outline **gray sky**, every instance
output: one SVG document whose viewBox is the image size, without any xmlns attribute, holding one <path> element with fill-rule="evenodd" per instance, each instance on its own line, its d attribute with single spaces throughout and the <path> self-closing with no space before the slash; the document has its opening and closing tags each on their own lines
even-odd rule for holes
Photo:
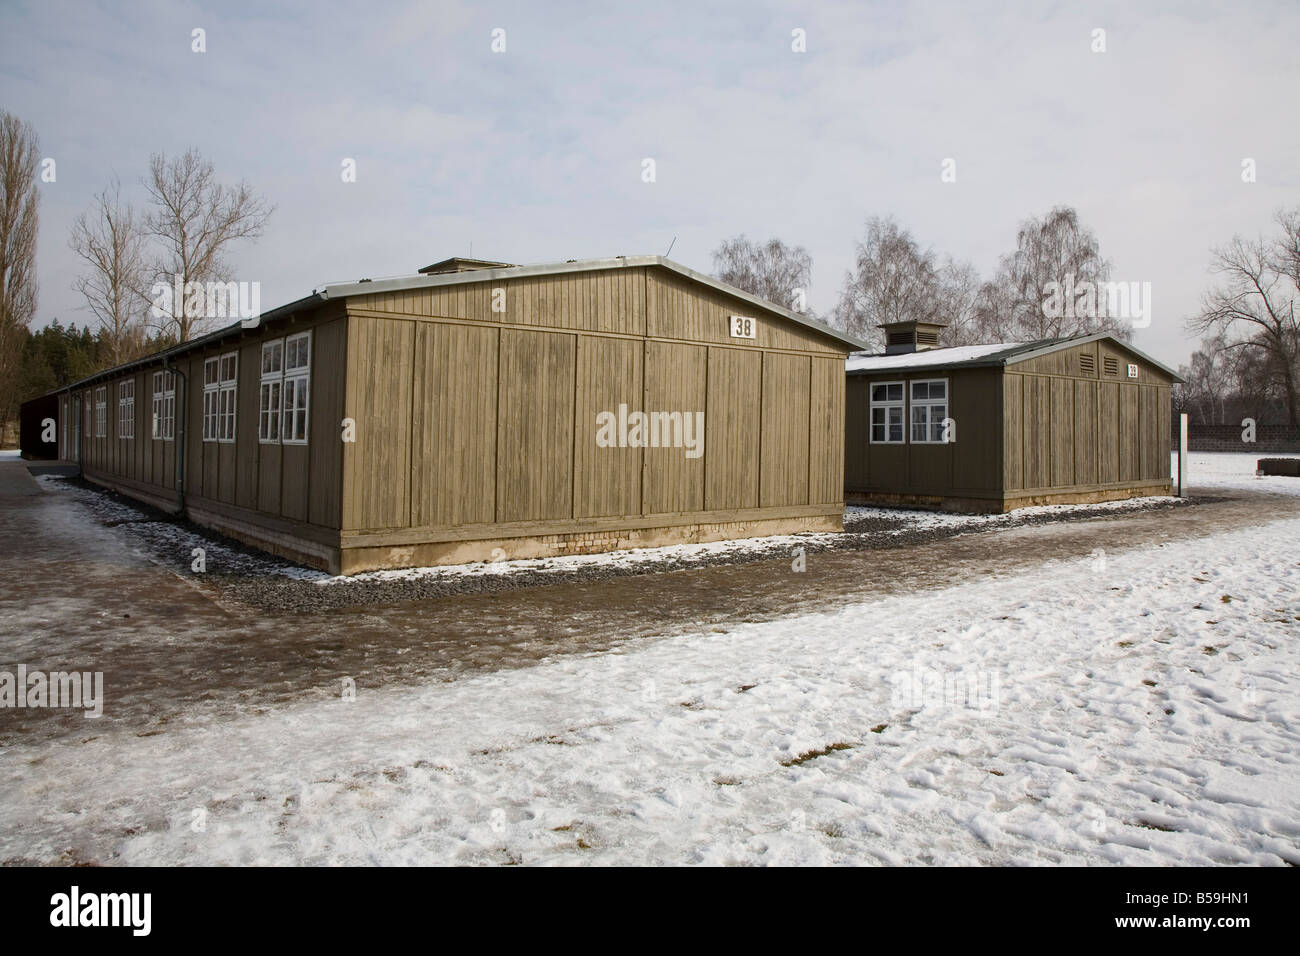
<svg viewBox="0 0 1300 956">
<path fill-rule="evenodd" d="M 1193 347 L 1181 327 L 1208 283 L 1208 248 L 1233 236 L 1267 231 L 1275 208 L 1300 204 L 1300 127 L 1294 115 L 1300 4 L 1278 3 L 734 3 L 309 3 L 265 4 L 5 2 L 0 9 L 0 106 L 36 125 L 43 155 L 57 160 L 57 182 L 42 184 L 38 324 L 89 320 L 71 285 L 78 265 L 67 247 L 68 226 L 115 173 L 136 201 L 151 152 L 199 147 L 226 181 L 246 179 L 278 206 L 264 238 L 232 255 L 240 280 L 261 281 L 264 310 L 299 297 L 325 282 L 408 273 L 451 254 L 527 262 L 663 252 L 706 273 L 718 241 L 739 233 L 804 245 L 814 257 L 809 307 L 823 314 L 833 306 L 867 216 L 892 214 L 924 243 L 974 263 L 986 277 L 1014 243 L 1017 223 L 1056 204 L 1074 204 L 1113 263 L 1113 279 L 1152 282 L 1154 319 L 1135 344 L 1174 365 L 1185 361 Z M 356 159 L 357 182 L 340 181 L 342 159 Z M 940 182 L 941 162 L 956 159 L 957 182 Z M 791 30 L 806 31 L 807 53 L 791 52 Z M 194 28 L 205 29 L 207 53 L 190 52 Z M 1258 182 L 1242 183 L 1241 162 L 1256 160 Z M 642 182 L 641 161 L 656 159 L 657 182 Z M 1091 52 L 1094 28 L 1106 30 L 1106 53 Z M 506 52 L 491 51 L 493 28 L 505 29 Z"/>
</svg>

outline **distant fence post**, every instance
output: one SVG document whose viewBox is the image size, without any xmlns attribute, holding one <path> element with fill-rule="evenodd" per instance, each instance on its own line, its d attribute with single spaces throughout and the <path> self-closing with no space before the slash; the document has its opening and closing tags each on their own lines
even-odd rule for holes
<svg viewBox="0 0 1300 956">
<path fill-rule="evenodd" d="M 1185 497 L 1187 488 L 1188 422 L 1188 415 L 1185 413 L 1180 415 L 1180 431 L 1178 465 L 1178 478 L 1177 493 L 1179 497 Z"/>
</svg>

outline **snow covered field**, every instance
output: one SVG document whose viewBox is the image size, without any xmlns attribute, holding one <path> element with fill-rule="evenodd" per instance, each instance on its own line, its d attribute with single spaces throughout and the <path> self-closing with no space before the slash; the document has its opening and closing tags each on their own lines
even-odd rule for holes
<svg viewBox="0 0 1300 956">
<path fill-rule="evenodd" d="M 550 659 L 535 666 L 419 688 L 355 688 L 355 698 L 300 703 L 257 716 L 211 720 L 149 736 L 99 731 L 87 719 L 85 736 L 11 748 L 0 754 L 0 859 L 118 863 L 938 863 L 1300 863 L 1300 521 L 1291 519 L 1203 538 L 1080 558 L 810 615 L 624 644 L 615 652 Z M 1213 455 L 1193 464 L 1193 483 L 1204 489 L 1300 493 L 1295 479 L 1253 477 L 1254 456 Z"/>
</svg>

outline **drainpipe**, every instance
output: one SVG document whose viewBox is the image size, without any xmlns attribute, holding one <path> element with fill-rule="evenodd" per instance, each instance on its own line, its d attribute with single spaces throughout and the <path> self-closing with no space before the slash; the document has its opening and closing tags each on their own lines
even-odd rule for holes
<svg viewBox="0 0 1300 956">
<path fill-rule="evenodd" d="M 78 423 L 77 432 L 77 463 L 79 471 L 84 475 L 84 449 L 85 427 L 84 414 L 85 396 L 84 391 L 76 395 L 72 403 L 76 409 L 70 408 L 70 412 L 74 411 Z"/>
<path fill-rule="evenodd" d="M 188 391 L 188 382 L 185 374 L 170 364 L 169 359 L 164 359 L 164 369 L 172 373 L 180 379 L 182 388 L 176 389 L 174 416 L 176 460 L 175 464 L 177 512 L 180 517 L 185 518 L 184 484 L 185 478 L 185 454 L 186 420 L 185 408 Z"/>
</svg>

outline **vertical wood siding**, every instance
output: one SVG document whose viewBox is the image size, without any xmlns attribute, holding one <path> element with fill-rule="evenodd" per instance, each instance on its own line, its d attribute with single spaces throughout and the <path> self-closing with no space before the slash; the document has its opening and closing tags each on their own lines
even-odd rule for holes
<svg viewBox="0 0 1300 956">
<path fill-rule="evenodd" d="M 766 352 L 762 356 L 762 423 L 759 503 L 764 508 L 808 503 L 809 457 L 810 428 L 809 415 L 811 366 L 809 357 Z"/>
<path fill-rule="evenodd" d="M 345 448 L 345 474 L 351 494 L 345 497 L 344 529 L 406 527 L 410 520 L 412 359 L 415 327 L 413 322 L 358 318 L 349 322 L 349 355 L 364 359 L 350 363 L 350 375 L 355 381 L 348 411 L 356 424 L 355 441 Z"/>
<path fill-rule="evenodd" d="M 498 394 L 498 330 L 486 327 L 425 323 L 416 326 L 412 436 L 412 524 L 450 526 L 494 521 L 496 505 L 496 413 Z"/>
<path fill-rule="evenodd" d="M 706 460 L 712 452 L 708 447 L 708 348 L 698 346 L 652 341 L 645 342 L 645 376 L 642 409 L 659 410 L 706 411 L 706 449 L 703 458 L 688 459 L 681 448 L 644 448 L 642 512 L 648 514 L 694 512 L 705 510 L 704 480 Z"/>
<path fill-rule="evenodd" d="M 722 348 L 709 348 L 707 367 L 707 400 L 699 409 L 706 412 L 705 422 L 706 450 L 703 461 L 705 478 L 704 509 L 719 510 L 759 507 L 760 502 L 760 453 L 762 414 L 766 407 L 763 372 L 763 352 Z"/>
<path fill-rule="evenodd" d="M 640 514 L 643 450 L 629 447 L 598 447 L 596 441 L 596 417 L 601 411 L 617 414 L 620 403 L 632 410 L 639 408 L 643 389 L 644 345 L 637 340 L 583 335 L 578 337 L 578 385 L 575 421 L 574 468 L 574 516 L 590 517 Z"/>
<path fill-rule="evenodd" d="M 831 504 L 843 501 L 845 482 L 845 381 L 843 361 L 839 357 L 823 358 L 814 356 L 810 358 L 809 457 L 809 504 Z"/>
<path fill-rule="evenodd" d="M 1004 471 L 1007 491 L 1042 491 L 1163 480 L 1169 478 L 1170 381 L 1164 372 L 1103 340 L 1013 365 L 1006 370 L 1004 392 L 1006 406 Z M 1138 365 L 1137 379 L 1128 377 L 1128 364 Z M 1045 390 L 1051 395 L 1048 408 L 1040 400 Z M 1113 358 L 1112 373 L 1103 360 Z M 1013 412 L 1018 405 L 1022 411 L 1017 421 Z"/>
<path fill-rule="evenodd" d="M 501 329 L 497 458 L 497 521 L 502 522 L 571 518 L 573 511 L 573 445 L 576 368 L 576 335 Z"/>
</svg>

